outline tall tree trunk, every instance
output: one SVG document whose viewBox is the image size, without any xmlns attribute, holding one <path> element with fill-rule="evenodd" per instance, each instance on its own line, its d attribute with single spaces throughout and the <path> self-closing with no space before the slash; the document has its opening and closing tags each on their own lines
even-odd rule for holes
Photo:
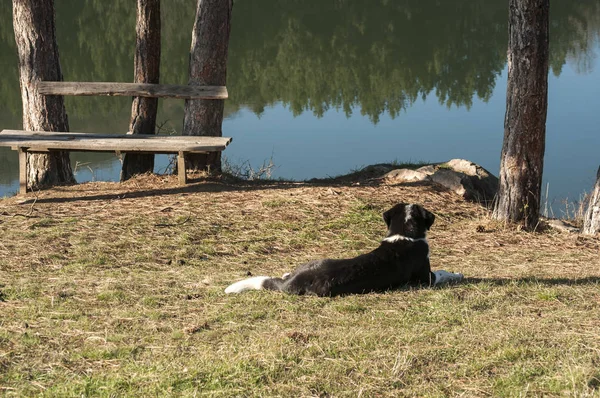
<svg viewBox="0 0 600 398">
<path fill-rule="evenodd" d="M 13 0 L 13 25 L 19 60 L 19 69 L 23 111 L 23 129 L 30 131 L 69 131 L 68 120 L 62 96 L 48 96 L 40 95 L 37 91 L 37 81 L 63 81 L 55 35 L 54 6 L 53 0 Z M 29 154 L 27 171 L 28 188 L 35 189 L 52 185 L 74 183 L 75 181 L 70 164 L 68 152 L 52 152 L 48 154 Z"/>
<path fill-rule="evenodd" d="M 582 232 L 586 234 L 595 234 L 600 233 L 600 167 L 597 173 L 597 177 L 595 185 L 593 191 L 592 191 L 588 208 L 584 217 L 584 224 Z"/>
<path fill-rule="evenodd" d="M 233 5 L 232 0 L 198 0 L 196 19 L 194 23 L 190 56 L 189 85 L 209 85 L 226 86 L 226 73 L 231 17 Z M 184 120 L 183 135 L 222 136 L 222 127 L 224 104 L 224 100 L 186 100 Z M 217 172 L 221 171 L 221 155 L 218 151 L 207 155 L 188 155 L 188 168 L 201 170 L 206 169 Z"/>
<path fill-rule="evenodd" d="M 160 0 L 137 0 L 136 49 L 134 63 L 134 83 L 159 83 L 161 44 Z M 132 134 L 155 134 L 158 103 L 158 98 L 133 97 L 132 112 L 129 130 Z M 131 153 L 125 154 L 121 172 L 121 181 L 128 179 L 135 174 L 139 174 L 154 171 L 154 154 L 137 154 Z"/>
<path fill-rule="evenodd" d="M 509 0 L 509 35 L 507 100 L 504 137 L 501 159 L 499 189 L 494 208 L 493 215 L 496 219 L 514 222 L 522 222 L 528 230 L 537 227 L 539 216 L 545 142 L 545 129 L 547 109 L 549 24 L 549 0 Z"/>
</svg>

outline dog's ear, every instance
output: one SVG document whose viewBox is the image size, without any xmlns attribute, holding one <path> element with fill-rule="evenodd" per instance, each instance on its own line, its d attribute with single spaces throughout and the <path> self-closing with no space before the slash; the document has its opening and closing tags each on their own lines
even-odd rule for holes
<svg viewBox="0 0 600 398">
<path fill-rule="evenodd" d="M 422 212 L 425 223 L 427 230 L 429 230 L 433 224 L 435 220 L 435 215 L 427 210 L 421 207 Z"/>
<path fill-rule="evenodd" d="M 392 213 L 391 215 L 393 209 L 391 209 L 383 213 L 383 219 L 386 224 L 387 227 L 389 228 L 391 220 Z"/>
<path fill-rule="evenodd" d="M 399 203 L 385 212 L 383 214 L 383 219 L 386 224 L 387 227 L 389 228 L 392 221 L 395 216 L 399 211 L 405 207 L 405 203 Z"/>
</svg>

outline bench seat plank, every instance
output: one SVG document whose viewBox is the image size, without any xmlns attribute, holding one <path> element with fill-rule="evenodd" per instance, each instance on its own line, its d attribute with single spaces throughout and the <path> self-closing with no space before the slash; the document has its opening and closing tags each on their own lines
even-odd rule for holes
<svg viewBox="0 0 600 398">
<path fill-rule="evenodd" d="M 141 83 L 87 82 L 72 82 L 42 81 L 37 83 L 38 92 L 43 95 L 52 95 L 93 96 L 117 96 L 140 97 L 168 98 L 187 99 L 228 99 L 228 93 L 225 86 L 206 86 L 176 85 Z"/>
<path fill-rule="evenodd" d="M 223 151 L 232 140 L 228 137 L 182 136 L 140 135 L 117 135 L 56 132 L 30 132 L 15 130 L 3 130 L 0 134 L 0 146 L 15 148 L 26 148 L 28 152 L 55 150 L 108 152 L 139 152 L 162 153 L 177 153 L 181 152 L 200 153 Z"/>
</svg>

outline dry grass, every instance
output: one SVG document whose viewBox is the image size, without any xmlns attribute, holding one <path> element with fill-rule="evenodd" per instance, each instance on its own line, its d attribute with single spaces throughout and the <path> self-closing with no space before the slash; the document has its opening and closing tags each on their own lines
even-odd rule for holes
<svg viewBox="0 0 600 398">
<path fill-rule="evenodd" d="M 600 396 L 600 239 L 552 232 L 528 233 L 489 220 L 485 209 L 428 186 L 345 185 L 270 183 L 244 185 L 208 182 L 177 188 L 173 177 L 142 177 L 123 184 L 95 183 L 44 191 L 22 203 L 23 197 L 0 201 L 0 395 L 25 396 L 336 396 Z M 262 291 L 227 297 L 222 291 L 228 283 L 252 274 L 278 275 L 311 258 L 351 256 L 374 248 L 385 232 L 380 213 L 399 201 L 421 203 L 438 216 L 430 235 L 432 267 L 463 272 L 468 279 L 461 285 L 437 289 L 408 290 L 337 298 L 297 297 Z"/>
</svg>

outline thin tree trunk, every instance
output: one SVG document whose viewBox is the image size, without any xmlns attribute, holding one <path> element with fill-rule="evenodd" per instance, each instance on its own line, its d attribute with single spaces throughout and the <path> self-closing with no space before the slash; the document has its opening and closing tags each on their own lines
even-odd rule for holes
<svg viewBox="0 0 600 398">
<path fill-rule="evenodd" d="M 40 95 L 37 91 L 36 83 L 41 80 L 50 81 L 63 81 L 55 35 L 54 6 L 53 0 L 13 0 L 13 25 L 19 60 L 20 83 L 23 108 L 23 129 L 30 131 L 69 131 L 68 119 L 64 105 L 63 96 L 48 96 Z M 29 190 L 52 185 L 74 183 L 75 181 L 70 164 L 68 152 L 52 152 L 48 154 L 28 154 L 28 160 L 27 177 Z"/>
<path fill-rule="evenodd" d="M 527 229 L 534 228 L 538 225 L 545 144 L 545 129 L 547 108 L 549 24 L 549 0 L 510 0 L 507 99 L 504 138 L 501 159 L 499 189 L 493 213 L 496 219 L 514 222 L 522 222 Z"/>
<path fill-rule="evenodd" d="M 160 0 L 137 0 L 136 49 L 134 63 L 134 83 L 159 83 L 159 72 L 160 66 L 161 42 Z M 155 134 L 158 103 L 158 98 L 134 97 L 132 105 L 132 113 L 129 130 L 133 134 Z M 154 171 L 154 154 L 136 154 L 125 154 L 121 172 L 121 182 L 134 175 Z"/>
<path fill-rule="evenodd" d="M 584 217 L 584 224 L 582 232 L 586 234 L 595 234 L 600 233 L 600 167 L 597 173 L 597 177 L 595 185 L 593 191 L 592 191 L 588 208 Z"/>
<path fill-rule="evenodd" d="M 193 29 L 190 56 L 189 85 L 209 85 L 226 86 L 226 73 L 231 17 L 233 5 L 232 0 L 198 0 L 196 19 Z M 222 127 L 224 104 L 224 100 L 186 100 L 184 120 L 183 135 L 222 136 Z M 221 154 L 217 152 L 206 155 L 188 155 L 188 168 L 221 172 Z"/>
</svg>

